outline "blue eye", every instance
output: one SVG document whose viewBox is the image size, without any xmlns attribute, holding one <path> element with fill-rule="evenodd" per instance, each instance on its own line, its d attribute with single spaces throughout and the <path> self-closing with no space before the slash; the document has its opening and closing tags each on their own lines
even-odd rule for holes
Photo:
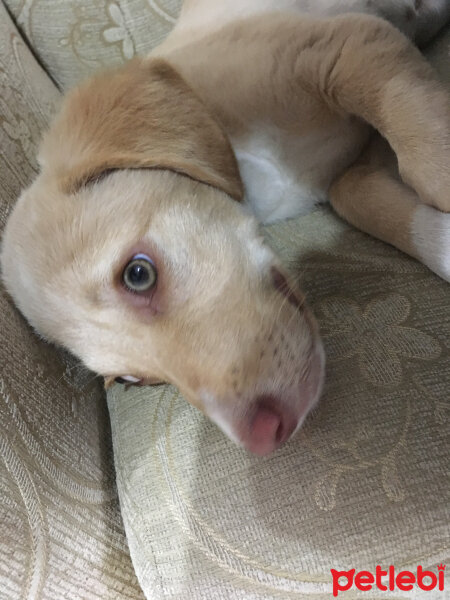
<svg viewBox="0 0 450 600">
<path fill-rule="evenodd" d="M 136 293 L 140 293 L 145 292 L 151 289 L 155 286 L 157 279 L 157 273 L 154 265 L 150 258 L 143 254 L 136 254 L 126 266 L 122 275 L 122 281 L 126 288 Z"/>
</svg>

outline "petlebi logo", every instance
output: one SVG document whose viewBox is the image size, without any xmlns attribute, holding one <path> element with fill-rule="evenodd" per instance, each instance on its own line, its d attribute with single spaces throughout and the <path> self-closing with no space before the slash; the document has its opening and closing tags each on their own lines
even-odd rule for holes
<svg viewBox="0 0 450 600">
<path fill-rule="evenodd" d="M 368 571 L 362 571 L 358 572 L 354 569 L 347 571 L 338 571 L 331 568 L 331 573 L 333 581 L 333 596 L 336 597 L 342 592 L 355 588 L 360 591 L 369 591 L 373 589 L 377 589 L 383 592 L 388 591 L 392 592 L 397 590 L 404 591 L 410 591 L 414 589 L 419 589 L 425 591 L 430 591 L 435 590 L 444 591 L 445 582 L 444 575 L 446 565 L 440 564 L 437 567 L 437 574 L 433 571 L 423 569 L 422 566 L 418 566 L 416 572 L 409 571 L 405 570 L 396 572 L 394 566 L 390 566 L 384 571 L 381 566 L 376 566 L 375 573 Z"/>
</svg>

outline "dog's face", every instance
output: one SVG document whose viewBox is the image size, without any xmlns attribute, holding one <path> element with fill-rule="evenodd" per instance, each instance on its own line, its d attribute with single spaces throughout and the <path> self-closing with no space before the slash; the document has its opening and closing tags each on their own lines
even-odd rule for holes
<svg viewBox="0 0 450 600">
<path fill-rule="evenodd" d="M 117 378 L 139 385 L 168 382 L 177 386 L 185 397 L 213 420 L 236 442 L 261 455 L 280 447 L 300 425 L 319 397 L 323 378 L 323 354 L 316 325 L 298 289 L 283 272 L 274 254 L 263 244 L 255 220 L 231 197 L 239 188 L 239 178 L 222 175 L 235 167 L 206 161 L 199 169 L 196 158 L 192 173 L 186 160 L 181 175 L 166 160 L 159 169 L 136 154 L 128 166 L 110 150 L 96 163 L 100 150 L 88 157 L 92 145 L 106 146 L 95 132 L 84 139 L 88 109 L 75 113 L 69 102 L 44 144 L 43 172 L 19 200 L 6 227 L 2 255 L 2 267 L 5 284 L 24 315 L 41 334 L 71 350 L 90 368 L 109 380 Z"/>
</svg>

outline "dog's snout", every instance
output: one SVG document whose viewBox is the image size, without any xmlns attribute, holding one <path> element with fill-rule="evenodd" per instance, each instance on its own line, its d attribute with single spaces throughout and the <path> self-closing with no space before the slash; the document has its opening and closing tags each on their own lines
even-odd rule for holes
<svg viewBox="0 0 450 600">
<path fill-rule="evenodd" d="M 275 397 L 269 396 L 261 396 L 256 401 L 256 408 L 251 420 L 249 432 L 249 438 L 246 445 L 250 451 L 258 455 L 265 455 L 275 450 L 290 438 L 296 426 L 296 420 L 291 416 L 287 410 L 282 408 L 279 401 Z"/>
<path fill-rule="evenodd" d="M 276 267 L 272 265 L 271 270 L 271 276 L 273 284 L 276 290 L 280 293 L 294 306 L 298 309 L 302 309 L 304 305 L 304 299 L 301 293 L 296 289 L 293 286 L 288 280 L 286 276 Z"/>
</svg>

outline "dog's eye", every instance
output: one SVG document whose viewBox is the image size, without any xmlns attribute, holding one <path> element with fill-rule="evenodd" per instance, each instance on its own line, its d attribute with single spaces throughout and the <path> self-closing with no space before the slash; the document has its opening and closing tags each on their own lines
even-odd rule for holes
<svg viewBox="0 0 450 600">
<path fill-rule="evenodd" d="M 125 384 L 135 384 L 140 382 L 141 380 L 138 378 L 128 375 L 123 375 L 125 376 L 116 377 L 115 380 L 116 383 Z"/>
<path fill-rule="evenodd" d="M 157 278 L 157 273 L 154 265 L 150 258 L 142 253 L 134 256 L 130 262 L 126 266 L 122 275 L 122 280 L 127 289 L 136 293 L 140 293 L 148 291 L 155 286 Z"/>
</svg>

